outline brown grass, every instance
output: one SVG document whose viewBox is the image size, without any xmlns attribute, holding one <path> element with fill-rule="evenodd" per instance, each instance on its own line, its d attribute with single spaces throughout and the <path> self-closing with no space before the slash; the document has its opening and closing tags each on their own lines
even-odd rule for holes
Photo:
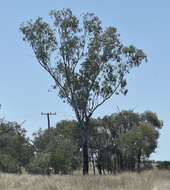
<svg viewBox="0 0 170 190">
<path fill-rule="evenodd" d="M 147 171 L 140 174 L 134 173 L 124 173 L 114 176 L 91 176 L 93 175 L 85 176 L 78 175 L 68 176 L 59 176 L 59 175 L 47 177 L 48 176 L 41 176 L 25 175 L 0 174 L 0 190 L 170 190 L 170 171 Z"/>
</svg>

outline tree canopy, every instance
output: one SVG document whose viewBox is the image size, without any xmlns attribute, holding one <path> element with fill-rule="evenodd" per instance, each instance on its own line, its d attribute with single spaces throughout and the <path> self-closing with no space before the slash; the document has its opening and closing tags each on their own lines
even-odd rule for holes
<svg viewBox="0 0 170 190">
<path fill-rule="evenodd" d="M 26 130 L 19 125 L 18 123 L 14 122 L 7 122 L 3 120 L 1 121 L 0 122 L 0 166 L 0 171 L 4 172 L 17 173 L 21 172 L 21 167 L 25 167 L 29 162 L 34 153 L 33 145 L 31 144 L 30 139 L 26 137 Z"/>
</svg>

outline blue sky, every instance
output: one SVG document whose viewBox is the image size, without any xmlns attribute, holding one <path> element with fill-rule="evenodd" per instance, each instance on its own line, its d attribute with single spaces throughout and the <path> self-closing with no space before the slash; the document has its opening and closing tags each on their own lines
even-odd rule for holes
<svg viewBox="0 0 170 190">
<path fill-rule="evenodd" d="M 84 1 L 72 0 L 31 0 L 27 1 L 17 0 L 9 1 L 11 0 L 0 1 L 0 79 L 0 80 L 0 104 L 2 104 L 2 108 L 0 112 L 0 117 L 5 117 L 6 120 L 15 121 L 21 123 L 25 120 L 24 126 L 27 130 L 29 136 L 40 127 L 44 129 L 48 127 L 46 117 L 39 114 L 42 112 L 57 112 L 56 116 L 51 117 L 51 121 L 52 125 L 63 119 L 75 119 L 74 114 L 69 106 L 63 103 L 57 96 L 57 91 L 48 92 L 53 82 L 49 75 L 38 64 L 30 47 L 22 41 L 22 35 L 19 31 L 19 27 L 21 23 L 31 18 L 34 19 L 41 16 L 48 20 L 48 14 L 50 10 L 54 9 L 71 8 L 74 13 L 78 16 L 84 12 L 93 12 L 101 19 L 104 27 L 109 26 L 113 26 L 117 27 L 122 42 L 127 45 L 132 44 L 141 49 L 148 55 L 148 63 L 142 65 L 131 73 L 127 78 L 129 93 L 125 96 L 114 96 L 94 113 L 94 117 L 103 116 L 117 111 L 117 105 L 121 109 L 131 109 L 135 108 L 135 112 L 143 112 L 147 109 L 157 113 L 159 118 L 164 121 L 164 128 L 160 131 L 161 135 L 156 153 L 152 154 L 151 159 L 162 160 L 170 160 L 170 149 L 168 149 L 170 142 L 169 133 L 170 135 L 170 119 L 169 115 L 170 103 L 170 48 L 170 1 L 166 0 L 149 0 L 140 1 L 132 0 L 127 1 L 123 0 L 109 0 L 105 1 L 89 0 Z"/>
</svg>

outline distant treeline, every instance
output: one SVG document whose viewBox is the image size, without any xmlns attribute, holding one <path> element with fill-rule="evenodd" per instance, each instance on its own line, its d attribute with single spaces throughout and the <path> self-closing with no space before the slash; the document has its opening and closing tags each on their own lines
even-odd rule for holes
<svg viewBox="0 0 170 190">
<path fill-rule="evenodd" d="M 151 153 L 153 153 L 157 147 L 159 132 L 163 125 L 163 121 L 159 120 L 156 114 L 150 111 L 147 111 L 141 114 L 135 112 L 131 110 L 123 111 L 101 118 L 92 119 L 88 127 L 87 131 L 89 163 L 94 174 L 98 172 L 100 174 L 115 174 L 124 171 L 140 171 L 146 169 L 158 168 L 159 169 L 170 169 L 170 162 L 156 162 L 148 160 Z M 1 119 L 0 126 L 0 172 L 17 173 L 22 173 L 24 171 L 31 174 L 49 174 L 53 172 L 55 174 L 71 174 L 76 170 L 82 169 L 82 143 L 79 129 L 76 121 L 64 120 L 56 124 L 56 126 L 50 129 L 43 130 L 41 129 L 33 134 L 33 140 L 30 140 L 26 135 L 26 130 L 16 122 L 7 122 Z"/>
</svg>

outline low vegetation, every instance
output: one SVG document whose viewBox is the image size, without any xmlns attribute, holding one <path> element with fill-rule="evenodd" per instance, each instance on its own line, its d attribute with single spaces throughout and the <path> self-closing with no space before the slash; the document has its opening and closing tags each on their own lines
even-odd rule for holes
<svg viewBox="0 0 170 190">
<path fill-rule="evenodd" d="M 149 171 L 141 172 L 140 174 L 136 173 L 131 173 L 125 172 L 121 174 L 117 175 L 109 175 L 105 176 L 91 175 L 86 176 L 76 175 L 55 175 L 51 176 L 29 175 L 0 174 L 0 189 L 5 190 L 88 190 L 127 190 L 170 190 L 170 172 L 165 170 L 163 171 L 153 170 Z"/>
</svg>

